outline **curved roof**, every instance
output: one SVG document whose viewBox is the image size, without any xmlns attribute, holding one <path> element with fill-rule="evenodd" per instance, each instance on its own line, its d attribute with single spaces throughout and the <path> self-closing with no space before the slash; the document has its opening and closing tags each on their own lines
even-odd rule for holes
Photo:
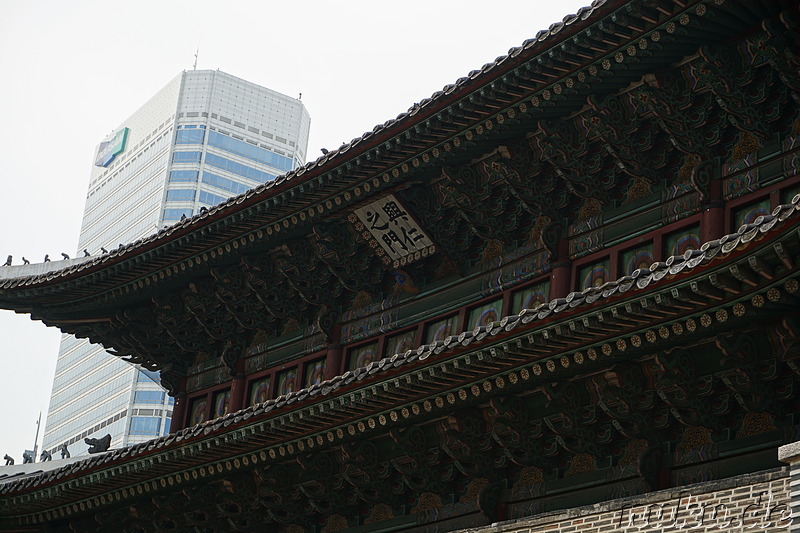
<svg viewBox="0 0 800 533">
<path fill-rule="evenodd" d="M 309 164 L 151 236 L 100 256 L 51 264 L 39 273 L 32 267 L 0 267 L 0 308 L 30 313 L 33 318 L 116 349 L 151 368 L 167 366 L 167 359 L 178 365 L 199 347 L 191 338 L 204 338 L 209 349 L 222 352 L 242 337 L 238 329 L 254 330 L 254 326 L 228 323 L 229 337 L 210 331 L 220 327 L 217 309 L 220 290 L 235 300 L 221 305 L 246 308 L 262 322 L 264 310 L 251 309 L 267 290 L 273 302 L 288 301 L 284 314 L 300 309 L 306 321 L 318 320 L 331 309 L 349 307 L 358 288 L 385 270 L 385 266 L 347 223 L 348 214 L 355 208 L 389 193 L 418 195 L 414 215 L 421 218 L 445 257 L 463 264 L 479 233 L 480 219 L 496 214 L 476 210 L 471 221 L 462 204 L 443 210 L 433 190 L 442 179 L 457 184 L 475 171 L 468 167 L 490 154 L 513 154 L 502 163 L 516 166 L 520 180 L 497 188 L 497 194 L 513 199 L 515 210 L 498 231 L 507 242 L 516 242 L 539 213 L 562 231 L 592 197 L 616 195 L 642 181 L 657 189 L 674 187 L 696 156 L 701 162 L 708 138 L 713 138 L 715 153 L 729 153 L 744 125 L 761 135 L 764 123 L 733 121 L 727 114 L 738 98 L 722 92 L 713 76 L 689 85 L 719 59 L 709 45 L 750 32 L 765 32 L 748 19 L 726 16 L 739 0 L 721 6 L 705 1 L 663 3 L 655 10 L 648 1 L 598 1 L 425 100 L 403 114 Z M 755 114 L 770 118 L 776 130 L 784 130 L 797 105 L 784 96 L 777 116 L 771 106 L 772 66 L 747 69 L 749 87 L 763 89 L 763 100 L 752 105 Z M 132 335 L 128 323 L 149 313 L 180 322 L 188 328 L 179 339 L 157 328 L 159 320 Z M 255 261 L 260 285 L 243 294 L 227 282 L 231 276 L 254 271 L 248 261 Z M 702 196 L 711 176 L 702 169 L 688 186 Z M 768 2 L 762 6 L 767 16 L 777 17 L 784 5 Z M 696 108 L 689 126 L 672 109 Z M 314 277 L 314 288 L 301 289 L 303 275 Z M 290 318 L 270 309 L 273 324 Z M 613 131 L 591 130 L 597 123 Z M 674 92 L 692 95 L 683 101 Z M 322 236 L 333 227 L 338 233 Z"/>
<path fill-rule="evenodd" d="M 210 221 L 233 214 L 256 201 L 263 201 L 278 192 L 303 183 L 363 154 L 377 145 L 409 129 L 419 122 L 505 73 L 595 20 L 609 10 L 624 4 L 624 0 L 594 0 L 590 5 L 579 9 L 577 13 L 566 15 L 562 21 L 551 24 L 548 29 L 539 31 L 534 38 L 526 40 L 521 46 L 512 48 L 507 53 L 460 78 L 412 106 L 406 111 L 320 157 L 267 183 L 254 188 L 151 235 L 96 257 L 57 261 L 53 261 L 44 272 L 32 265 L 25 265 L 31 268 L 13 267 L 0 267 L 0 290 L 51 282 L 60 277 L 68 277 L 94 267 L 113 263 L 138 251 L 185 233 L 185 230 L 205 225 Z"/>
<path fill-rule="evenodd" d="M 356 404 L 369 402 L 370 395 L 356 390 L 375 389 L 377 383 L 384 383 L 383 390 L 392 389 L 391 402 L 381 402 L 382 408 L 401 404 L 431 391 L 429 387 L 418 387 L 411 381 L 393 379 L 399 374 L 416 374 L 419 379 L 451 385 L 455 375 L 469 375 L 472 367 L 478 369 L 477 377 L 491 379 L 495 373 L 522 366 L 537 375 L 555 372 L 558 366 L 549 364 L 574 350 L 563 346 L 575 342 L 575 331 L 557 324 L 590 313 L 602 314 L 621 299 L 639 304 L 650 300 L 663 309 L 678 305 L 682 315 L 707 311 L 708 304 L 698 304 L 698 299 L 728 307 L 732 304 L 707 297 L 695 287 L 693 297 L 683 301 L 665 295 L 684 294 L 700 279 L 742 268 L 747 264 L 790 262 L 790 276 L 784 284 L 789 292 L 798 293 L 797 270 L 790 257 L 800 250 L 800 197 L 800 193 L 788 204 L 778 206 L 773 212 L 739 228 L 737 232 L 703 244 L 700 249 L 687 251 L 683 256 L 673 256 L 598 287 L 572 293 L 567 297 L 504 317 L 500 321 L 387 357 L 317 384 L 146 442 L 89 457 L 59 468 L 27 473 L 0 483 L 0 495 L 12 494 L 63 480 L 125 461 L 145 461 L 141 468 L 160 469 L 170 468 L 166 461 L 152 459 L 152 454 L 189 445 L 190 452 L 172 456 L 176 462 L 217 459 L 224 448 L 238 441 L 243 447 L 250 438 L 260 448 L 267 436 L 271 447 L 297 437 L 324 431 L 361 413 Z M 651 321 L 663 325 L 665 320 L 644 314 L 633 329 L 646 328 Z M 605 344 L 601 348 L 604 355 L 628 349 L 623 339 L 615 348 Z M 594 361 L 601 347 L 584 348 L 579 353 Z M 350 400 L 327 404 L 331 396 L 348 393 Z M 251 427 L 239 437 L 229 437 L 233 429 Z M 760 273 L 761 283 L 770 284 L 772 274 Z M 774 255 L 777 249 L 786 250 L 787 256 Z M 637 348 L 634 334 L 627 340 Z M 213 444 L 196 444 L 209 438 Z M 516 357 L 513 351 L 529 352 Z M 595 342 L 606 342 L 601 334 Z M 90 479 L 84 479 L 78 484 L 91 483 Z M 259 431 L 252 426 L 261 422 Z M 529 354 L 550 354 L 543 357 Z M 638 312 L 632 308 L 627 315 Z"/>
</svg>

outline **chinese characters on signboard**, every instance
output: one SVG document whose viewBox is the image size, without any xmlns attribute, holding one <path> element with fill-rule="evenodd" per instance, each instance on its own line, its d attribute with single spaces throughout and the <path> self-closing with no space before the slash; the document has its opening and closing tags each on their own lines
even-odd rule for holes
<svg viewBox="0 0 800 533">
<path fill-rule="evenodd" d="M 365 239 L 371 242 L 373 247 L 387 265 L 391 263 L 396 268 L 432 254 L 435 250 L 434 244 L 393 195 L 388 195 L 363 207 L 356 209 L 350 218 Z"/>
</svg>

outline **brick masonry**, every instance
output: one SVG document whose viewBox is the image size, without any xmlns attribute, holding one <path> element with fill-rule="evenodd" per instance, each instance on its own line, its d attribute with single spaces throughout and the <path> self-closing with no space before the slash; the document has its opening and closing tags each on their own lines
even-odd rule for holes
<svg viewBox="0 0 800 533">
<path fill-rule="evenodd" d="M 789 496 L 791 501 L 792 515 L 792 532 L 800 532 L 800 442 L 796 442 L 780 447 L 778 451 L 778 459 L 790 465 L 790 491 Z"/>
<path fill-rule="evenodd" d="M 493 524 L 487 527 L 466 530 L 462 533 L 573 533 L 632 532 L 657 533 L 671 531 L 699 532 L 712 531 L 724 531 L 731 533 L 750 531 L 767 532 L 789 532 L 792 519 L 790 492 L 790 468 L 784 467 L 778 469 L 649 493 L 645 495 L 626 498 L 548 513 L 534 517 Z"/>
</svg>

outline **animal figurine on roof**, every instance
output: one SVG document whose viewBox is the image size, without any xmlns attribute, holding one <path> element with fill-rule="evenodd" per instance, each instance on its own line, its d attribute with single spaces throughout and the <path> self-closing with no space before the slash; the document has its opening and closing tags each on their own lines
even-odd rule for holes
<svg viewBox="0 0 800 533">
<path fill-rule="evenodd" d="M 88 450 L 90 454 L 105 452 L 109 449 L 111 441 L 111 436 L 112 435 L 108 434 L 103 437 L 98 439 L 92 438 L 85 438 L 84 440 L 86 444 L 90 446 Z"/>
<path fill-rule="evenodd" d="M 27 464 L 35 462 L 34 461 L 34 452 L 30 450 L 25 450 L 23 453 L 23 464 Z"/>
<path fill-rule="evenodd" d="M 44 462 L 53 460 L 52 459 L 52 455 L 49 451 L 45 450 L 44 449 L 40 455 L 40 462 Z"/>
<path fill-rule="evenodd" d="M 66 442 L 62 444 L 60 448 L 61 454 L 62 459 L 66 458 L 70 458 L 70 453 L 69 453 L 67 444 Z"/>
<path fill-rule="evenodd" d="M 3 458 L 6 462 L 5 465 L 8 466 L 14 465 L 14 459 L 7 454 L 5 454 Z"/>
</svg>

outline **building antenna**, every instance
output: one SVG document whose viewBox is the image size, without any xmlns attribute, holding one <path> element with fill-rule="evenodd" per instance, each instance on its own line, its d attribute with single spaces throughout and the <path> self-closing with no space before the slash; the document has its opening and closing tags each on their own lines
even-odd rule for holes
<svg viewBox="0 0 800 533">
<path fill-rule="evenodd" d="M 196 70 L 197 66 L 197 62 L 199 53 L 199 44 L 198 46 L 195 55 L 194 54 L 195 60 L 193 66 L 193 70 Z"/>
<path fill-rule="evenodd" d="M 32 461 L 35 462 L 36 460 L 38 448 L 38 437 L 40 428 L 41 418 L 41 412 L 40 410 L 39 417 L 36 423 L 37 427 L 34 445 L 33 450 L 33 457 Z"/>
</svg>

